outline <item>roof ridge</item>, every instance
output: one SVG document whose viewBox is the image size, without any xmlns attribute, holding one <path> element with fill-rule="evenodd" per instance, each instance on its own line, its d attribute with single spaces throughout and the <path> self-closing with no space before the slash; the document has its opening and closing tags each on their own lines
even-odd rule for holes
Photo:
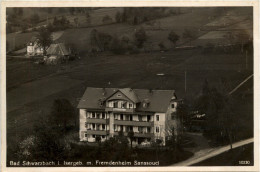
<svg viewBox="0 0 260 172">
<path fill-rule="evenodd" d="M 142 89 L 138 88 L 124 87 L 119 87 L 121 88 L 117 87 L 88 87 L 86 88 L 91 88 L 104 89 L 104 88 L 107 89 L 118 89 L 118 90 L 122 89 L 126 89 L 139 90 L 149 90 L 164 91 L 176 91 L 173 89 L 164 89 L 166 90 L 162 89 Z"/>
</svg>

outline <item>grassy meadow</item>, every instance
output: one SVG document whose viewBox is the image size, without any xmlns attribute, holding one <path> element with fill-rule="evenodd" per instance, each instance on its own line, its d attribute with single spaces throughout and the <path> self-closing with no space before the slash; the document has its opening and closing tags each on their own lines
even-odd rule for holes
<svg viewBox="0 0 260 172">
<path fill-rule="evenodd" d="M 7 81 L 7 107 L 12 107 L 7 110 L 7 139 L 8 145 L 15 145 L 32 133 L 33 125 L 49 114 L 54 100 L 60 98 L 67 98 L 75 108 L 87 87 L 124 87 L 154 89 L 174 89 L 179 99 L 185 98 L 191 101 L 200 95 L 203 83 L 207 79 L 210 86 L 219 88 L 221 78 L 225 78 L 228 82 L 230 88 L 234 88 L 246 78 L 253 73 L 253 54 L 251 49 L 247 54 L 238 47 L 231 47 L 223 48 L 224 45 L 231 44 L 224 35 L 237 29 L 245 30 L 252 34 L 251 8 L 245 8 L 241 10 L 234 8 L 181 8 L 181 14 L 164 17 L 137 25 L 131 25 L 127 23 L 115 23 L 114 17 L 117 11 L 121 12 L 122 8 L 100 8 L 90 11 L 91 25 L 87 24 L 86 17 L 82 14 L 72 14 L 60 12 L 56 8 L 51 14 L 49 20 L 56 15 L 65 15 L 72 25 L 76 16 L 79 21 L 79 28 L 74 27 L 60 32 L 56 41 L 74 44 L 79 54 L 80 58 L 65 64 L 59 64 L 55 66 L 40 65 L 35 63 L 32 59 L 23 59 L 6 55 Z M 90 31 L 94 29 L 117 37 L 128 36 L 132 42 L 135 31 L 141 27 L 145 29 L 148 38 L 143 47 L 149 50 L 134 54 L 115 55 L 111 52 L 101 52 L 94 55 L 89 54 L 90 44 Z M 9 51 L 19 46 L 21 50 L 36 32 L 27 33 L 11 33 L 6 35 Z M 251 123 L 253 114 L 252 97 L 243 99 L 245 105 L 239 107 L 239 115 L 245 115 L 240 120 L 248 119 L 244 127 Z M 174 49 L 172 44 L 167 37 L 172 29 L 181 37 L 176 46 L 196 46 L 195 48 L 185 49 Z M 182 35 L 185 29 L 191 29 L 196 31 L 196 37 L 191 40 L 184 39 Z M 103 23 L 102 18 L 108 14 L 112 19 L 111 23 Z M 165 45 L 167 51 L 160 51 L 159 42 Z M 45 25 L 44 17 L 41 22 L 37 25 Z M 241 93 L 248 92 L 247 88 L 241 90 Z M 75 116 L 75 121 L 78 125 L 78 116 Z M 34 12 L 29 12 L 23 16 L 30 15 Z M 157 73 L 163 73 L 163 76 L 158 76 Z M 238 39 L 234 44 L 242 42 Z M 45 16 L 45 12 L 39 16 Z M 210 30 L 213 26 L 215 30 Z M 219 44 L 222 48 L 218 48 Z"/>
</svg>

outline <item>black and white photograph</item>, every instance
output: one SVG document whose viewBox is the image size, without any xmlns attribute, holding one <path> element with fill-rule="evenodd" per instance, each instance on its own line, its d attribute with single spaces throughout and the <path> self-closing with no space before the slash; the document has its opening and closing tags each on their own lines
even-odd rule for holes
<svg viewBox="0 0 260 172">
<path fill-rule="evenodd" d="M 254 5 L 200 6 L 108 6 L 89 6 L 85 4 L 81 6 L 9 6 L 5 7 L 5 22 L 0 23 L 6 28 L 1 33 L 5 38 L 5 50 L 4 57 L 6 77 L 5 81 L 6 105 L 4 126 L 5 138 L 5 162 L 6 170 L 18 168 L 49 167 L 104 167 L 126 167 L 230 167 L 238 168 L 259 166 L 255 158 L 258 149 L 255 145 L 256 133 L 255 127 L 256 114 L 254 114 L 255 55 L 255 40 L 259 38 L 254 33 L 255 26 Z"/>
</svg>

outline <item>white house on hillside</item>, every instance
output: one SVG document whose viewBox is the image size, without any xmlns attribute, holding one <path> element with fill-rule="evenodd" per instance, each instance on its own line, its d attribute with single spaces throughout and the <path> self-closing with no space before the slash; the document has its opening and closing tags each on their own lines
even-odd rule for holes
<svg viewBox="0 0 260 172">
<path fill-rule="evenodd" d="M 38 39 L 35 37 L 33 37 L 27 44 L 27 54 L 28 56 L 32 56 L 43 55 L 44 51 L 43 47 L 39 45 L 39 39 Z"/>
</svg>

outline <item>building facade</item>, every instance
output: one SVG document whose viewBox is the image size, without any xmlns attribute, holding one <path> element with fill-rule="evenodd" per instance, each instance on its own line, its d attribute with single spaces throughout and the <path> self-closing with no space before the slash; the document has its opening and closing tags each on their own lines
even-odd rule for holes
<svg viewBox="0 0 260 172">
<path fill-rule="evenodd" d="M 39 40 L 37 38 L 33 37 L 31 41 L 27 43 L 27 50 L 26 48 L 27 52 L 27 55 L 30 56 L 43 55 L 44 51 L 43 47 L 39 45 L 38 41 L 39 43 Z"/>
<path fill-rule="evenodd" d="M 80 127 L 79 133 L 80 141 L 95 142 L 97 137 L 101 137 L 101 141 L 105 141 L 107 139 L 118 135 L 121 130 L 126 137 L 129 131 L 134 131 L 134 138 L 133 145 L 148 143 L 159 138 L 164 145 L 167 139 L 172 133 L 172 129 L 177 136 L 180 132 L 180 121 L 176 115 L 176 111 L 179 101 L 177 98 L 174 90 L 148 90 L 144 89 L 118 88 L 96 88 L 88 87 L 79 103 L 78 107 L 79 111 Z"/>
</svg>

